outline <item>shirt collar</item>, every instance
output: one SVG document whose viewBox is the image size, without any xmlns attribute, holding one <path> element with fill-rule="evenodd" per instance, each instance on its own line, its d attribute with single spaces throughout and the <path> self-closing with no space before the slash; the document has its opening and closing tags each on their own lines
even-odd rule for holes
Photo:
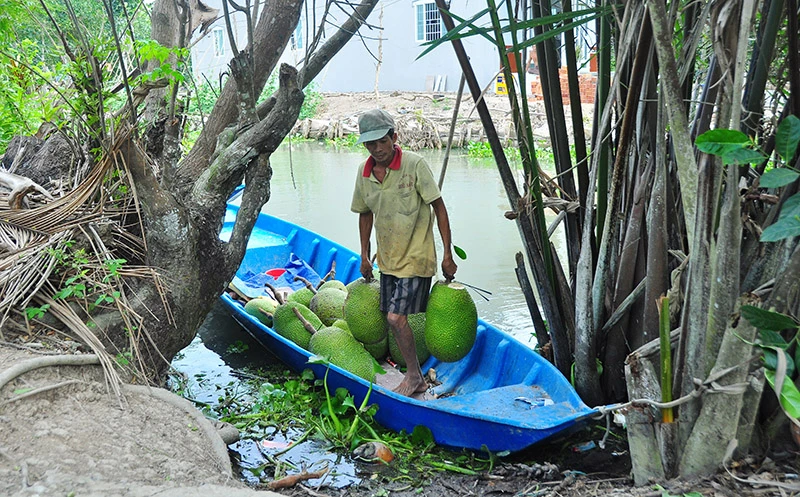
<svg viewBox="0 0 800 497">
<path fill-rule="evenodd" d="M 395 170 L 399 170 L 401 162 L 402 152 L 399 146 L 395 144 L 394 147 L 394 155 L 392 160 L 388 167 L 390 169 Z M 372 173 L 372 171 L 376 163 L 374 158 L 371 155 L 366 161 L 363 171 L 363 177 L 369 177 Z"/>
</svg>

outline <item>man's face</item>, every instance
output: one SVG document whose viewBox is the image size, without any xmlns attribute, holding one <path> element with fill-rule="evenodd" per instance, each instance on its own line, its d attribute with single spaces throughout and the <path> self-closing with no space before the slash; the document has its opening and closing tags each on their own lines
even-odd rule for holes
<svg viewBox="0 0 800 497">
<path fill-rule="evenodd" d="M 378 165 L 387 166 L 392 160 L 394 153 L 393 147 L 397 137 L 396 132 L 393 136 L 387 135 L 377 140 L 365 142 L 364 144 L 370 154 L 375 160 Z"/>
</svg>

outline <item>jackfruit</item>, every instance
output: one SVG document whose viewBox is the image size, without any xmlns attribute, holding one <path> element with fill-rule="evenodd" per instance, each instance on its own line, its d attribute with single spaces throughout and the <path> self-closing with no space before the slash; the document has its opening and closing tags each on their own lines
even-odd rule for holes
<svg viewBox="0 0 800 497">
<path fill-rule="evenodd" d="M 362 277 L 353 283 L 349 290 L 344 306 L 344 319 L 346 320 L 352 334 L 359 342 L 373 344 L 382 340 L 387 336 L 388 326 L 385 314 L 380 309 L 380 285 L 375 279 L 368 284 Z"/>
<path fill-rule="evenodd" d="M 463 284 L 439 281 L 434 284 L 427 304 L 425 330 L 425 342 L 431 354 L 438 359 L 444 362 L 454 362 L 460 360 L 468 354 L 475 342 L 477 327 L 477 311 L 474 301 Z"/>
<path fill-rule="evenodd" d="M 347 292 L 348 291 L 345 284 L 338 280 L 329 280 L 322 283 L 317 290 L 319 292 L 323 290 L 332 288 Z"/>
<path fill-rule="evenodd" d="M 373 344 L 369 344 L 363 343 L 364 348 L 377 360 L 379 361 L 384 358 L 387 354 L 389 349 L 388 342 L 388 337 L 392 334 L 388 332 L 388 336 L 378 342 Z"/>
<path fill-rule="evenodd" d="M 315 294 L 314 290 L 307 287 L 305 287 L 293 292 L 289 294 L 286 298 L 286 302 L 296 302 L 308 307 L 311 301 Z"/>
<path fill-rule="evenodd" d="M 377 268 L 373 268 L 373 281 L 375 281 L 379 283 L 380 279 L 380 272 Z M 357 279 L 352 281 L 346 285 L 346 288 L 348 292 L 352 286 L 355 286 L 359 281 L 363 280 L 363 278 L 359 278 Z"/>
<path fill-rule="evenodd" d="M 312 298 L 308 307 L 317 315 L 326 326 L 331 326 L 335 320 L 343 318 L 344 312 L 344 305 L 347 294 L 346 292 L 332 287 L 326 289 L 322 289 Z"/>
<path fill-rule="evenodd" d="M 349 325 L 347 323 L 344 319 L 336 319 L 331 326 L 338 327 L 350 333 Z"/>
<path fill-rule="evenodd" d="M 408 315 L 408 323 L 412 330 L 414 336 L 416 348 L 416 353 L 420 366 L 431 356 L 425 341 L 425 325 L 426 321 L 425 312 L 419 313 Z M 407 365 L 398 346 L 393 333 L 389 333 L 388 338 L 389 354 L 396 363 L 404 367 Z"/>
<path fill-rule="evenodd" d="M 326 357 L 328 361 L 368 381 L 374 381 L 375 374 L 373 367 L 374 360 L 361 344 L 352 337 L 346 330 L 333 326 L 319 329 L 311 338 L 309 344 L 309 350 L 314 354 Z"/>
<path fill-rule="evenodd" d="M 309 346 L 309 341 L 312 334 L 307 330 L 302 322 L 296 316 L 293 309 L 297 308 L 303 317 L 310 322 L 314 329 L 319 330 L 323 325 L 321 320 L 307 307 L 296 302 L 286 302 L 285 304 L 278 306 L 273 316 L 274 329 L 277 333 L 307 350 Z"/>
<path fill-rule="evenodd" d="M 266 296 L 261 296 L 250 300 L 244 305 L 244 311 L 258 318 L 260 322 L 269 327 L 273 327 L 273 315 L 278 305 L 278 302 L 271 298 Z"/>
</svg>

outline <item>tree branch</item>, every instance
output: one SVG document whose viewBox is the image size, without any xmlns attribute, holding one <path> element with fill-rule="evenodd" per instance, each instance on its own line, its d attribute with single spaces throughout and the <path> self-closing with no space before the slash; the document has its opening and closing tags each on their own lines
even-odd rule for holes
<svg viewBox="0 0 800 497">
<path fill-rule="evenodd" d="M 254 94 L 260 94 L 263 89 L 270 74 L 277 63 L 298 21 L 303 0 L 285 0 L 281 2 L 269 2 L 256 26 L 252 46 L 245 48 L 253 53 L 253 82 Z M 177 194 L 181 196 L 193 188 L 195 181 L 201 176 L 208 165 L 208 159 L 214 151 L 217 136 L 238 118 L 238 94 L 235 81 L 231 77 L 226 83 L 214 108 L 211 113 L 203 130 L 195 145 L 178 167 L 176 178 Z"/>
</svg>

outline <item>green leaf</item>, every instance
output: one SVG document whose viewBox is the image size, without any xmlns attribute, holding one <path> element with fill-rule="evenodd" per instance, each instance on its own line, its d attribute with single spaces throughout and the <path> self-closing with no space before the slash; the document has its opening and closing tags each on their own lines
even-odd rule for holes
<svg viewBox="0 0 800 497">
<path fill-rule="evenodd" d="M 787 218 L 792 217 L 800 217 L 800 193 L 796 193 L 784 202 L 781 208 L 779 219 Z"/>
<path fill-rule="evenodd" d="M 739 165 L 744 164 L 756 164 L 764 162 L 766 158 L 760 151 L 749 148 L 738 148 L 722 156 L 723 165 L 735 164 Z"/>
<path fill-rule="evenodd" d="M 774 242 L 800 235 L 800 217 L 795 216 L 793 217 L 780 218 L 775 223 L 764 229 L 760 238 L 760 242 Z"/>
<path fill-rule="evenodd" d="M 695 144 L 700 151 L 708 154 L 722 157 L 735 151 L 746 147 L 750 144 L 750 140 L 745 134 L 738 130 L 722 129 L 715 129 L 705 132 L 696 138 Z"/>
<path fill-rule="evenodd" d="M 786 360 L 786 379 L 790 378 L 793 376 L 795 369 L 795 362 L 791 356 L 781 348 L 777 347 L 773 347 L 764 349 L 764 354 L 763 361 L 764 367 L 768 370 L 773 371 L 777 370 L 778 364 L 778 358 L 777 354 L 779 350 L 782 355 L 783 354 Z"/>
<path fill-rule="evenodd" d="M 800 346 L 796 346 L 795 349 L 795 353 L 794 360 L 795 364 L 800 364 Z"/>
<path fill-rule="evenodd" d="M 326 357 L 319 355 L 313 355 L 308 358 L 307 362 L 310 364 L 323 364 L 327 365 L 331 363 L 329 361 Z"/>
<path fill-rule="evenodd" d="M 357 410 L 357 407 L 355 406 L 353 397 L 348 395 L 344 400 L 342 403 L 343 406 L 352 408 L 353 410 Z"/>
<path fill-rule="evenodd" d="M 460 259 L 465 260 L 467 259 L 467 255 L 465 251 L 459 247 L 455 245 L 453 245 L 453 249 L 456 254 Z"/>
<path fill-rule="evenodd" d="M 419 59 L 437 47 L 448 42 L 466 37 L 478 35 L 482 36 L 487 39 L 492 43 L 495 41 L 489 36 L 490 29 L 477 27 L 474 22 L 489 12 L 489 8 L 480 11 L 467 20 L 461 18 L 448 11 L 448 13 L 454 21 L 460 22 L 452 30 L 448 30 L 443 36 L 436 40 L 423 44 L 428 46 L 415 60 Z"/>
<path fill-rule="evenodd" d="M 770 311 L 749 305 L 745 305 L 741 307 L 741 315 L 751 324 L 759 330 L 763 330 L 780 331 L 789 328 L 797 328 L 798 324 L 789 316 L 776 312 Z"/>
<path fill-rule="evenodd" d="M 786 377 L 782 386 L 780 394 L 780 403 L 789 415 L 796 419 L 800 418 L 800 392 L 790 378 Z M 775 371 L 771 370 L 765 370 L 765 376 L 768 382 L 773 389 L 775 388 Z"/>
<path fill-rule="evenodd" d="M 793 183 L 800 175 L 800 173 L 785 167 L 780 168 L 775 168 L 768 171 L 763 174 L 759 182 L 759 186 L 766 188 L 778 188 Z"/>
<path fill-rule="evenodd" d="M 386 372 L 384 368 L 373 358 L 373 372 L 377 375 L 385 374 Z"/>
<path fill-rule="evenodd" d="M 759 330 L 759 334 L 762 345 L 776 347 L 783 349 L 787 349 L 789 345 L 783 337 L 777 332 L 773 330 L 763 329 Z"/>
<path fill-rule="evenodd" d="M 782 121 L 779 125 L 776 133 L 775 142 L 776 151 L 785 161 L 789 161 L 794 155 L 800 142 L 800 118 L 794 115 L 790 115 Z"/>
<path fill-rule="evenodd" d="M 414 427 L 414 428 L 410 438 L 412 443 L 417 446 L 427 446 L 434 443 L 434 438 L 432 433 L 430 429 L 423 425 L 418 425 Z"/>
</svg>

